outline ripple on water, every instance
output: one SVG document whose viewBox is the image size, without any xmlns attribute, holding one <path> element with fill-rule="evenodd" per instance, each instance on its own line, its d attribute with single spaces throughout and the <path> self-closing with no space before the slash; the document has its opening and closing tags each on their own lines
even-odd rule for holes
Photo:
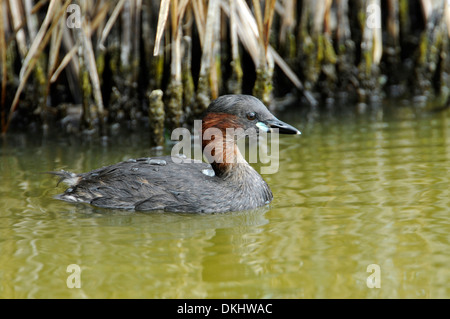
<svg viewBox="0 0 450 319">
<path fill-rule="evenodd" d="M 450 294 L 450 238 L 450 189 L 448 180 L 450 163 L 450 131 L 447 118 L 441 114 L 432 118 L 416 119 L 388 119 L 374 122 L 356 118 L 339 121 L 309 123 L 300 138 L 280 137 L 280 162 L 278 173 L 264 176 L 276 197 L 269 207 L 259 210 L 226 214 L 198 215 L 162 213 L 138 213 L 97 209 L 84 205 L 75 205 L 55 200 L 52 196 L 63 191 L 51 177 L 34 172 L 67 169 L 80 172 L 126 159 L 153 156 L 136 141 L 115 147 L 95 148 L 88 145 L 45 144 L 37 143 L 7 149 L 0 154 L 0 195 L 0 233 L 1 297 L 19 298 L 323 298 L 448 298 Z M 67 289 L 67 268 L 71 264 L 79 264 L 82 270 L 82 289 Z M 366 283 L 370 263 L 381 266 L 382 289 L 368 289 Z"/>
</svg>

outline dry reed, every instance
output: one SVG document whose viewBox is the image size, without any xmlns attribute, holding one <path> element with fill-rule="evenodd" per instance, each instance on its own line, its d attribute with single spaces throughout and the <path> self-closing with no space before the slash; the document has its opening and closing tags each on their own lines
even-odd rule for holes
<svg viewBox="0 0 450 319">
<path fill-rule="evenodd" d="M 338 98 L 351 102 L 367 103 L 385 97 L 423 97 L 417 100 L 448 100 L 450 95 L 450 57 L 449 53 L 450 7 L 446 0 L 387 1 L 373 0 L 330 0 L 318 1 L 282 0 L 251 1 L 235 0 L 164 0 L 160 1 L 130 0 L 100 1 L 74 0 L 0 0 L 0 13 L 1 129 L 4 135 L 12 123 L 20 123 L 26 116 L 47 126 L 79 109 L 80 129 L 108 134 L 108 125 L 114 123 L 136 123 L 150 120 L 150 131 L 158 136 L 154 141 L 161 144 L 161 122 L 171 129 L 183 125 L 201 113 L 214 98 L 221 94 L 242 92 L 256 95 L 268 105 L 276 98 L 293 92 L 300 101 L 316 106 L 322 101 L 334 101 Z M 149 109 L 149 105 L 157 105 L 155 110 Z"/>
</svg>

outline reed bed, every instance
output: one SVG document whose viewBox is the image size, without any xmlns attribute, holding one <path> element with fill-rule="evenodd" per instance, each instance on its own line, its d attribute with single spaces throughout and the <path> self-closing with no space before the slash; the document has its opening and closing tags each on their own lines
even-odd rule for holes
<svg viewBox="0 0 450 319">
<path fill-rule="evenodd" d="M 185 125 L 204 111 L 211 100 L 222 94 L 231 93 L 254 94 L 270 107 L 279 98 L 293 96 L 299 107 L 361 103 L 365 104 L 376 103 L 385 98 L 408 98 L 425 105 L 430 100 L 450 101 L 450 57 L 449 53 L 450 3 L 446 0 L 324 0 L 320 1 L 276 0 L 166 0 L 158 1 L 136 0 L 0 0 L 0 64 L 1 80 L 0 121 L 3 135 L 12 126 L 19 130 L 30 126 L 47 128 L 59 126 L 70 132 L 85 132 L 106 135 L 119 126 L 148 129 L 155 145 L 164 143 L 164 130 Z"/>
</svg>

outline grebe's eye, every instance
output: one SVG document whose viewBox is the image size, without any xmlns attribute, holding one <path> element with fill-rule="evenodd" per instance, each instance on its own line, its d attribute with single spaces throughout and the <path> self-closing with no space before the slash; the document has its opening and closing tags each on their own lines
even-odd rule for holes
<svg viewBox="0 0 450 319">
<path fill-rule="evenodd" d="M 251 121 L 252 121 L 256 119 L 256 116 L 255 112 L 251 112 L 247 113 L 247 119 Z"/>
</svg>

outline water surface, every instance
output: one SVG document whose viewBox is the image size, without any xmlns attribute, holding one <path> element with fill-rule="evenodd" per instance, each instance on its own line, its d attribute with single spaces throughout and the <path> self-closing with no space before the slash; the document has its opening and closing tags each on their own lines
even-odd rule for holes
<svg viewBox="0 0 450 319">
<path fill-rule="evenodd" d="M 162 213 L 140 213 L 99 209 L 81 204 L 76 205 L 55 200 L 53 196 L 65 190 L 62 185 L 56 186 L 57 179 L 39 172 L 63 169 L 81 172 L 127 159 L 153 155 L 144 136 L 116 136 L 105 142 L 14 134 L 3 140 L 0 152 L 0 298 L 450 298 L 450 119 L 449 112 L 421 115 L 412 108 L 391 106 L 384 109 L 369 110 L 361 115 L 351 111 L 339 116 L 329 113 L 315 117 L 292 114 L 279 114 L 279 118 L 299 127 L 303 133 L 301 137 L 282 136 L 280 140 L 280 165 L 278 173 L 264 176 L 276 197 L 270 206 L 252 211 L 205 215 Z M 67 288 L 67 267 L 72 264 L 80 265 L 81 273 L 81 288 Z M 367 266 L 379 265 L 381 288 L 369 288 Z"/>
</svg>

